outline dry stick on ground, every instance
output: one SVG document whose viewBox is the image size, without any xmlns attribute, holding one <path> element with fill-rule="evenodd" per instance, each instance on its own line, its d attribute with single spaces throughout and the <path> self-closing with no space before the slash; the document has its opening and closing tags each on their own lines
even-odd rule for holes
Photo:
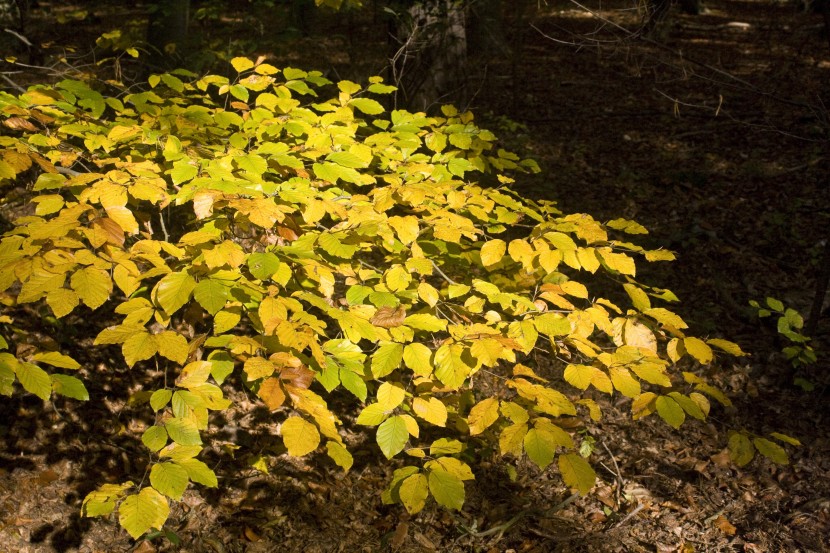
<svg viewBox="0 0 830 553">
<path fill-rule="evenodd" d="M 549 515 L 562 509 L 580 496 L 575 493 L 550 509 L 528 508 L 523 510 L 507 521 L 483 531 L 475 531 L 465 526 L 461 526 L 464 531 L 470 536 L 478 538 L 482 538 L 497 534 L 496 541 L 500 540 L 504 533 L 526 516 L 531 515 Z"/>
</svg>

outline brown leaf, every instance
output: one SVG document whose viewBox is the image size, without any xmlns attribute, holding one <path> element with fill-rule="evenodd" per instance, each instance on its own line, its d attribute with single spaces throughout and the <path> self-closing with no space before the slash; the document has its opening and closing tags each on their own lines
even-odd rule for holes
<svg viewBox="0 0 830 553">
<path fill-rule="evenodd" d="M 401 305 L 396 308 L 390 307 L 380 307 L 370 321 L 373 325 L 384 328 L 391 328 L 401 326 L 406 316 L 405 306 Z"/>
<path fill-rule="evenodd" d="M 297 240 L 299 236 L 294 230 L 287 226 L 282 225 L 278 224 L 275 228 L 279 236 L 285 240 L 289 241 L 289 242 Z"/>
<path fill-rule="evenodd" d="M 403 521 L 398 524 L 392 537 L 390 543 L 393 549 L 397 549 L 401 548 L 405 541 L 408 533 L 409 525 L 407 521 Z"/>
<path fill-rule="evenodd" d="M 132 550 L 135 553 L 156 553 L 157 549 L 150 541 L 144 540 Z"/>
<path fill-rule="evenodd" d="M 314 379 L 315 373 L 303 365 L 298 366 L 287 366 L 281 369 L 279 375 L 280 379 L 286 381 L 297 388 L 306 389 L 310 386 Z"/>
<path fill-rule="evenodd" d="M 120 247 L 124 244 L 125 238 L 123 230 L 113 219 L 106 217 L 95 219 L 92 223 L 93 227 L 100 232 L 105 237 L 106 241 Z"/>
<path fill-rule="evenodd" d="M 732 465 L 732 463 L 729 452 L 726 448 L 717 454 L 711 456 L 710 459 L 713 463 L 721 467 L 728 467 Z"/>
<path fill-rule="evenodd" d="M 36 131 L 37 129 L 31 122 L 27 120 L 20 117 L 11 117 L 3 121 L 3 124 L 9 128 L 15 130 L 24 130 L 32 132 Z"/>
<path fill-rule="evenodd" d="M 261 540 L 261 536 L 256 533 L 253 529 L 248 526 L 246 526 L 244 530 L 244 536 L 248 541 L 253 542 L 257 542 Z"/>
<path fill-rule="evenodd" d="M 59 479 L 61 477 L 55 471 L 51 470 L 44 470 L 35 479 L 38 484 L 45 485 L 49 484 Z"/>
<path fill-rule="evenodd" d="M 262 382 L 258 394 L 259 396 L 270 410 L 274 410 L 280 407 L 285 401 L 286 397 L 284 392 L 281 387 L 279 379 L 271 377 L 269 377 Z"/>
<path fill-rule="evenodd" d="M 250 109 L 249 105 L 247 103 L 239 101 L 234 101 L 230 103 L 230 106 L 236 109 L 237 109 L 245 111 L 249 111 Z"/>
<path fill-rule="evenodd" d="M 723 515 L 719 515 L 713 522 L 714 526 L 721 530 L 725 534 L 729 536 L 734 536 L 737 531 L 736 527 L 729 522 Z"/>
</svg>

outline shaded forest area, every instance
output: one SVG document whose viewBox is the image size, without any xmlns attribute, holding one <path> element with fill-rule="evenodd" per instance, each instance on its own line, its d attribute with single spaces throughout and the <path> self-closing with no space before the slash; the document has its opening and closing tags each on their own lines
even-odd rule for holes
<svg viewBox="0 0 830 553">
<path fill-rule="evenodd" d="M 784 2 L 708 0 L 699 15 L 673 8 L 649 34 L 641 34 L 645 8 L 620 0 L 583 5 L 562 0 L 547 2 L 482 2 L 500 10 L 497 41 L 468 49 L 458 100 L 512 149 L 535 157 L 543 171 L 517 180 L 517 189 L 526 196 L 556 200 L 565 212 L 588 212 L 600 220 L 629 217 L 648 227 L 650 245 L 678 252 L 678 262 L 648 269 L 650 280 L 673 290 L 682 300 L 679 312 L 699 334 L 728 337 L 752 355 L 728 367 L 712 366 L 711 377 L 736 399 L 736 408 L 676 433 L 654 416 L 631 423 L 627 403 L 603 400 L 604 419 L 581 430 L 601 437 L 591 460 L 600 477 L 592 495 L 574 498 L 560 480 L 524 461 L 514 482 L 498 463 L 482 467 L 461 513 L 430 507 L 413 517 L 398 506 L 382 506 L 379 493 L 394 468 L 367 447 L 346 476 L 322 460 L 280 458 L 267 475 L 226 453 L 218 469 L 224 490 L 190 489 L 172 514 L 170 528 L 181 541 L 180 547 L 161 538 L 135 544 L 111 522 L 79 518 L 80 500 L 103 479 L 136 473 L 136 445 L 130 431 L 140 409 L 124 401 L 141 383 L 141 375 L 120 369 L 103 403 L 55 402 L 44 414 L 40 400 L 20 394 L 0 402 L 0 551 L 169 551 L 493 551 L 822 552 L 830 549 L 830 448 L 827 354 L 830 318 L 819 319 L 812 335 L 819 362 L 794 369 L 781 351 L 787 344 L 768 320 L 758 320 L 748 302 L 772 296 L 808 316 L 820 285 L 825 245 L 830 237 L 830 49 L 822 15 Z M 273 66 L 320 70 L 331 79 L 363 80 L 386 71 L 397 42 L 390 40 L 387 16 L 378 3 L 337 13 L 278 2 L 213 2 L 193 2 L 189 31 L 200 45 L 187 59 L 197 71 L 223 70 L 223 58 L 264 55 Z M 127 55 L 97 64 L 118 52 L 94 46 L 98 36 L 121 28 L 123 37 L 143 37 L 147 27 L 147 4 L 40 2 L 33 5 L 24 30 L 33 46 L 0 66 L 5 91 L 84 73 L 131 83 L 143 77 L 145 66 Z M 738 470 L 724 451 L 727 430 L 743 426 L 755 431 L 779 430 L 803 441 L 785 468 L 760 459 Z M 212 436 L 217 444 L 234 442 L 255 447 L 267 442 L 269 426 L 230 412 L 228 423 Z M 26 191 L 16 188 L 0 201 L 0 215 L 12 220 Z M 107 370 L 109 358 L 82 359 L 90 374 Z M 90 340 L 80 327 L 72 339 Z"/>
</svg>

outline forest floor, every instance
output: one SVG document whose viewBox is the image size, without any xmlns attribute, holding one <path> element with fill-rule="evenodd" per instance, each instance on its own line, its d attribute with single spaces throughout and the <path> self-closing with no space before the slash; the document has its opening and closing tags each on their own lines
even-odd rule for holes
<svg viewBox="0 0 830 553">
<path fill-rule="evenodd" d="M 502 18 L 510 50 L 478 62 L 470 76 L 474 111 L 514 149 L 523 149 L 541 163 L 542 174 L 520 178 L 516 187 L 527 196 L 557 200 L 565 212 L 587 212 L 599 219 L 631 217 L 650 229 L 649 241 L 677 252 L 678 261 L 649 269 L 644 280 L 673 290 L 683 300 L 678 310 L 697 333 L 736 340 L 751 356 L 712 367 L 709 375 L 735 399 L 735 409 L 715 411 L 707 424 L 687 424 L 676 432 L 654 416 L 632 423 L 626 401 L 604 400 L 602 421 L 578 429 L 598 439 L 591 461 L 600 475 L 595 490 L 585 497 L 573 497 L 557 475 L 520 461 L 514 482 L 495 456 L 480 465 L 461 513 L 430 507 L 413 517 L 398 506 L 383 506 L 379 495 L 394 468 L 367 446 L 346 475 L 315 455 L 299 461 L 283 456 L 268 460 L 268 473 L 257 471 L 221 443 L 236 442 L 249 451 L 268 449 L 270 428 L 238 409 L 214 435 L 221 490 L 189 489 L 167 525 L 181 541 L 180 547 L 162 539 L 133 543 L 113 520 L 84 519 L 79 516 L 81 498 L 104 480 L 140 477 L 143 460 L 135 433 L 146 414 L 123 401 L 142 379 L 106 357 L 83 359 L 95 402 L 55 402 L 44 412 L 41 401 L 20 395 L 0 402 L 0 552 L 112 551 L 269 552 L 679 552 L 830 552 L 830 424 L 828 363 L 830 319 L 821 322 L 814 338 L 820 361 L 797 374 L 816 385 L 811 393 L 793 385 L 794 375 L 771 325 L 752 316 L 748 301 L 773 295 L 806 314 L 810 310 L 821 251 L 830 234 L 830 121 L 820 99 L 830 100 L 830 52 L 820 18 L 784 3 L 712 0 L 702 16 L 674 13 L 652 39 L 627 37 L 621 29 L 637 29 L 639 15 L 619 2 L 602 2 L 604 21 L 563 0 L 549 3 L 521 2 Z M 272 30 L 263 14 L 242 13 L 196 23 L 239 53 L 269 54 L 272 65 L 323 69 L 333 78 L 363 78 L 382 69 L 385 41 L 375 13 L 318 20 L 309 37 L 272 32 L 272 45 L 249 30 L 252 21 Z M 132 20 L 115 1 L 102 3 L 84 18 L 58 3 L 41 0 L 30 24 L 38 39 L 86 53 L 95 36 Z M 790 450 L 792 464 L 782 467 L 760 459 L 739 470 L 723 450 L 732 427 L 763 433 L 776 430 L 801 439 L 804 445 Z M 9 76 L 45 80 L 51 76 L 35 72 Z M 82 327 L 71 340 L 88 340 Z M 69 23 L 54 24 L 61 12 Z"/>
</svg>

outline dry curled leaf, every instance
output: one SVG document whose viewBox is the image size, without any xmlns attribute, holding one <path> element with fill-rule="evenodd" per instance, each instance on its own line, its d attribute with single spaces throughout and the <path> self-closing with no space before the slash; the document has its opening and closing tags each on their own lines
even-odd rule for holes
<svg viewBox="0 0 830 553">
<path fill-rule="evenodd" d="M 373 325 L 384 328 L 391 328 L 401 326 L 406 316 L 405 306 L 401 305 L 396 308 L 390 307 L 380 307 L 370 321 Z"/>
<path fill-rule="evenodd" d="M 714 526 L 721 530 L 725 534 L 729 536 L 733 536 L 737 533 L 737 528 L 728 521 L 723 515 L 719 515 L 713 522 Z"/>
</svg>

